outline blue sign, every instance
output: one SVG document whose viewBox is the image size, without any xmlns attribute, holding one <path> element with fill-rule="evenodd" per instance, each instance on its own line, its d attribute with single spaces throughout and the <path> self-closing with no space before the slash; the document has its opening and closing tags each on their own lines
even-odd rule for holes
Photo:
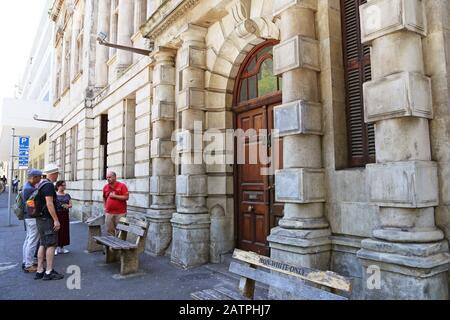
<svg viewBox="0 0 450 320">
<path fill-rule="evenodd" d="M 28 137 L 19 137 L 19 149 L 27 149 L 28 151 L 29 147 L 29 142 L 30 138 Z"/>
<path fill-rule="evenodd" d="M 28 169 L 29 163 L 29 152 L 30 138 L 28 137 L 19 137 L 19 169 Z"/>
<path fill-rule="evenodd" d="M 29 150 L 25 150 L 19 149 L 19 158 L 29 157 Z"/>
</svg>

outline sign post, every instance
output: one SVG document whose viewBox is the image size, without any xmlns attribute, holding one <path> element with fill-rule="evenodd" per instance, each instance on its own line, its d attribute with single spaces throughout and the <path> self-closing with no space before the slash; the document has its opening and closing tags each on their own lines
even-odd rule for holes
<svg viewBox="0 0 450 320">
<path fill-rule="evenodd" d="M 10 175 L 9 180 L 10 180 L 9 184 L 8 197 L 8 226 L 11 226 L 11 204 L 12 188 L 14 169 L 14 152 L 15 128 L 12 128 L 11 144 L 10 155 Z"/>
<path fill-rule="evenodd" d="M 29 149 L 30 143 L 29 145 L 30 137 L 23 137 L 19 136 L 19 152 L 18 156 L 14 156 L 14 148 L 16 135 L 15 134 L 15 128 L 12 128 L 10 159 L 11 163 L 10 164 L 11 169 L 10 170 L 8 198 L 8 225 L 12 227 L 11 218 L 12 213 L 11 206 L 12 191 L 13 185 L 14 177 L 14 159 L 18 157 L 19 163 L 18 169 L 28 169 L 29 159 Z"/>
</svg>

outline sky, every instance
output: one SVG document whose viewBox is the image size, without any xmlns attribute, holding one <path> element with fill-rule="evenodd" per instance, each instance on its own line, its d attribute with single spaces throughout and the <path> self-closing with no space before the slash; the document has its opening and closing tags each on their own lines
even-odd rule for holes
<svg viewBox="0 0 450 320">
<path fill-rule="evenodd" d="M 0 13 L 0 101 L 7 97 L 14 97 L 15 87 L 20 81 L 25 70 L 33 43 L 42 13 L 46 4 L 46 0 L 9 0 L 2 1 Z"/>
</svg>

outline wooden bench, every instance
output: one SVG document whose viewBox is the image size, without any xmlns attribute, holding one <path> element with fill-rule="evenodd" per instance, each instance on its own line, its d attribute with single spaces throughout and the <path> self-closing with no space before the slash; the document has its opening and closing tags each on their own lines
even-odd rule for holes
<svg viewBox="0 0 450 320">
<path fill-rule="evenodd" d="M 98 244 L 105 246 L 106 250 L 106 263 L 114 263 L 120 260 L 121 265 L 120 268 L 120 275 L 126 275 L 136 273 L 139 267 L 139 256 L 145 249 L 145 245 L 148 229 L 148 223 L 134 218 L 121 218 L 117 228 L 119 232 L 117 237 L 111 236 L 95 236 L 94 239 Z"/>
<path fill-rule="evenodd" d="M 324 271 L 301 267 L 297 267 L 263 256 L 257 254 L 236 249 L 232 257 L 241 263 L 231 262 L 229 271 L 240 276 L 239 287 L 239 293 L 225 288 L 221 287 L 199 291 L 191 294 L 192 298 L 198 300 L 253 300 L 255 297 L 255 286 L 256 282 L 262 283 L 274 288 L 287 292 L 300 299 L 309 300 L 349 300 L 336 292 L 338 291 L 350 293 L 352 289 L 352 280 L 330 271 Z"/>
</svg>

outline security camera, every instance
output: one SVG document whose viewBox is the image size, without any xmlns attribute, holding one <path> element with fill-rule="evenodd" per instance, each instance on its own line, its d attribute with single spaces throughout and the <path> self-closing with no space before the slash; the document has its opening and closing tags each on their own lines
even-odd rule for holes
<svg viewBox="0 0 450 320">
<path fill-rule="evenodd" d="M 97 37 L 97 40 L 102 43 L 106 41 L 105 40 L 107 39 L 107 34 L 103 32 L 100 32 Z"/>
</svg>

